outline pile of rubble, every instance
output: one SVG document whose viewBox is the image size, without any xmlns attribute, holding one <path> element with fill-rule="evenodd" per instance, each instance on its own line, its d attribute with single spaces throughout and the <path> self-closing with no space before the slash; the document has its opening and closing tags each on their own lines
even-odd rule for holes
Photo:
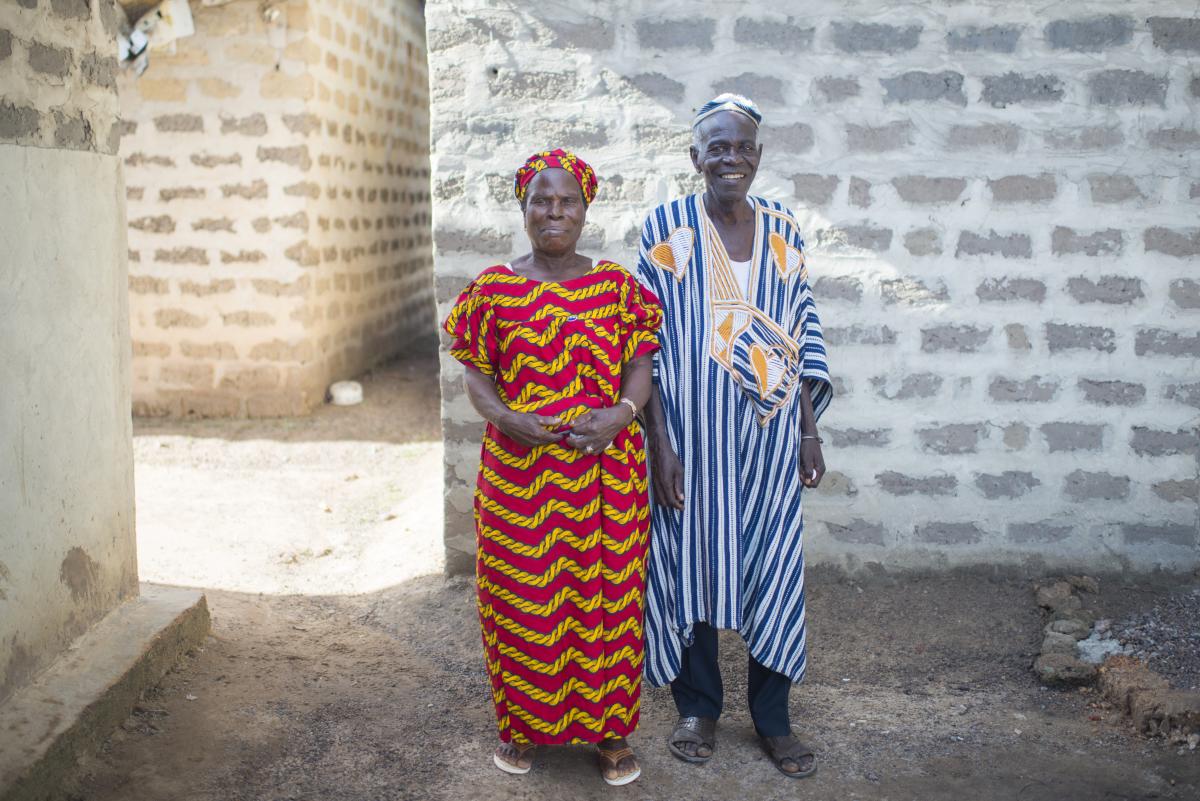
<svg viewBox="0 0 1200 801">
<path fill-rule="evenodd" d="M 1106 656 L 1120 651 L 1121 646 L 1114 640 L 1106 639 L 1107 625 L 1093 626 L 1096 614 L 1082 602 L 1081 593 L 1096 595 L 1099 590 L 1097 579 L 1086 576 L 1068 576 L 1063 579 L 1043 584 L 1036 588 L 1037 604 L 1049 613 L 1040 654 L 1034 661 L 1033 669 L 1043 683 L 1050 685 L 1082 685 L 1094 682 L 1098 674 L 1097 668 Z"/>
</svg>

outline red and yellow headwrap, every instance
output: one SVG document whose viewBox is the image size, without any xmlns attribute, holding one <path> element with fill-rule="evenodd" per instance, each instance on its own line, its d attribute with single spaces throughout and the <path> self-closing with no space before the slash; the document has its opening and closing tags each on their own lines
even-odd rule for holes
<svg viewBox="0 0 1200 801">
<path fill-rule="evenodd" d="M 580 185 L 585 203 L 589 206 L 596 194 L 598 182 L 593 169 L 584 161 L 572 153 L 559 149 L 555 149 L 550 151 L 535 153 L 516 171 L 514 183 L 514 192 L 518 202 L 523 203 L 528 185 L 536 174 L 548 168 L 560 168 L 572 173 Z"/>
</svg>

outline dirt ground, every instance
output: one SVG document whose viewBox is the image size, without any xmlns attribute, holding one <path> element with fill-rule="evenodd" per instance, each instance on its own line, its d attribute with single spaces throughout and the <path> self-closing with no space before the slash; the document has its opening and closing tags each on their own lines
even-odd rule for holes
<svg viewBox="0 0 1200 801">
<path fill-rule="evenodd" d="M 641 729 L 631 740 L 643 761 L 643 777 L 625 789 L 603 785 L 591 748 L 542 749 L 531 775 L 503 775 L 490 764 L 495 736 L 470 581 L 439 576 L 441 483 L 433 357 L 418 354 L 364 378 L 367 400 L 362 407 L 323 409 L 309 420 L 139 425 L 135 428 L 142 571 L 159 581 L 209 587 L 213 636 L 153 690 L 84 770 L 76 797 L 90 801 L 373 801 L 377 799 L 786 799 L 1091 801 L 1200 798 L 1200 754 L 1137 738 L 1114 715 L 1093 705 L 1093 693 L 1042 689 L 1028 669 L 1041 637 L 1042 622 L 1029 580 L 977 571 L 946 575 L 849 577 L 823 569 L 809 570 L 810 673 L 791 696 L 795 729 L 818 750 L 818 775 L 800 782 L 779 775 L 756 747 L 745 708 L 745 650 L 735 634 L 722 640 L 727 706 L 714 759 L 704 767 L 682 764 L 663 745 L 675 712 L 665 689 L 644 692 Z M 1128 582 L 1106 577 L 1096 604 L 1104 616 L 1120 620 L 1198 586 L 1196 579 Z"/>
</svg>

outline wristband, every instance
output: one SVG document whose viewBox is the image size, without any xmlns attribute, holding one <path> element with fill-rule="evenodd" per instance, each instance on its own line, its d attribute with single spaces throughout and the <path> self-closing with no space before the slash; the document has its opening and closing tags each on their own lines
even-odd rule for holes
<svg viewBox="0 0 1200 801">
<path fill-rule="evenodd" d="M 627 397 L 623 397 L 618 401 L 629 406 L 635 416 L 636 416 L 638 412 L 638 408 L 635 402 L 631 399 Z"/>
<path fill-rule="evenodd" d="M 801 435 L 801 441 L 808 440 L 815 440 L 819 444 L 823 444 L 823 440 L 820 436 L 816 435 Z"/>
</svg>

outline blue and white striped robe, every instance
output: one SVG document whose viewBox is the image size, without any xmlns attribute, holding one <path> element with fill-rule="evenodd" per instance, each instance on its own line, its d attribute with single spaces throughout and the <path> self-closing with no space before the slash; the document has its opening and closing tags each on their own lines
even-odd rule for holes
<svg viewBox="0 0 1200 801">
<path fill-rule="evenodd" d="M 733 277 L 724 247 L 704 210 L 702 196 L 694 195 L 659 206 L 647 217 L 642 233 L 637 276 L 661 301 L 665 312 L 654 374 L 672 445 L 684 464 L 684 512 L 654 504 L 646 604 L 646 676 L 658 687 L 678 676 L 683 648 L 691 643 L 694 622 L 741 631 L 755 660 L 800 682 L 806 667 L 800 461 L 800 381 L 809 380 L 814 411 L 819 418 L 832 399 L 823 340 L 804 265 L 803 243 L 792 213 L 780 204 L 751 196 L 757 214 L 749 300 Z"/>
</svg>

